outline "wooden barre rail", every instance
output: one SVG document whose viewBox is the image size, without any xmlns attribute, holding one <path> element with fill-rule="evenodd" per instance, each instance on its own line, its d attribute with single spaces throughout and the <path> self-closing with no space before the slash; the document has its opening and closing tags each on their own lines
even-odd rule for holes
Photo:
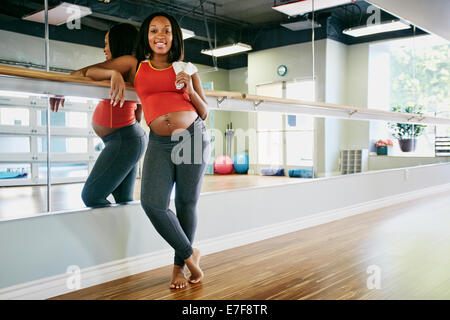
<svg viewBox="0 0 450 320">
<path fill-rule="evenodd" d="M 342 105 L 320 102 L 306 101 L 290 99 L 286 99 L 254 95 L 244 93 L 242 95 L 242 99 L 257 102 L 265 102 L 285 104 L 296 105 L 301 105 L 311 107 L 315 107 L 319 108 L 346 112 L 350 114 L 358 113 L 363 114 L 376 114 L 386 116 L 390 116 L 407 115 L 412 118 L 419 119 L 424 118 L 431 119 L 445 119 L 447 118 L 442 118 L 430 116 L 423 116 L 416 114 L 394 112 L 375 109 L 361 108 Z"/>
<path fill-rule="evenodd" d="M 321 110 L 329 110 L 339 112 L 345 112 L 350 116 L 356 113 L 362 114 L 379 116 L 385 118 L 391 118 L 395 119 L 401 116 L 410 121 L 420 122 L 425 119 L 441 124 L 450 125 L 450 119 L 446 118 L 395 112 L 372 109 L 354 107 L 342 105 L 320 102 L 306 101 L 290 99 L 285 99 L 265 96 L 261 96 L 244 93 L 228 91 L 204 90 L 207 96 L 217 98 L 219 105 L 226 99 L 234 99 L 252 102 L 256 106 L 263 102 L 281 104 L 295 106 L 305 106 L 312 109 Z M 88 77 L 82 77 L 51 72 L 0 65 L 0 76 L 3 75 L 51 81 L 60 82 L 78 83 L 95 86 L 109 87 L 111 82 L 107 80 L 101 81 L 95 81 Z M 126 83 L 126 88 L 134 91 L 133 87 L 130 83 Z"/>
<path fill-rule="evenodd" d="M 51 72 L 22 68 L 0 65 L 0 74 L 4 75 L 28 78 L 43 80 L 63 82 L 81 83 L 84 84 L 106 87 L 110 87 L 110 81 L 106 80 L 102 81 L 95 81 L 88 77 L 82 77 Z M 134 88 L 128 83 L 126 83 L 127 88 L 132 89 Z"/>
</svg>

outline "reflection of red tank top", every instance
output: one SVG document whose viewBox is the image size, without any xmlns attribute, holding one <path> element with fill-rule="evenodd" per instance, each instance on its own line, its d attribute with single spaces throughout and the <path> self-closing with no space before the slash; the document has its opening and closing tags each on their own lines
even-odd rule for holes
<svg viewBox="0 0 450 320">
<path fill-rule="evenodd" d="M 133 124 L 135 121 L 135 111 L 137 107 L 138 102 L 134 101 L 125 101 L 122 107 L 119 106 L 119 102 L 116 106 L 111 105 L 109 99 L 101 100 L 95 109 L 93 114 L 92 121 L 96 124 L 106 127 L 113 128 L 119 128 Z"/>
<path fill-rule="evenodd" d="M 183 89 L 177 90 L 175 86 L 176 75 L 173 66 L 165 69 L 155 69 L 148 60 L 146 61 L 142 61 L 136 73 L 134 84 L 134 88 L 140 99 L 143 109 L 145 119 L 148 125 L 152 121 L 160 116 L 171 112 L 180 111 L 196 111 L 195 107 L 191 104 L 189 97 L 184 91 Z"/>
</svg>

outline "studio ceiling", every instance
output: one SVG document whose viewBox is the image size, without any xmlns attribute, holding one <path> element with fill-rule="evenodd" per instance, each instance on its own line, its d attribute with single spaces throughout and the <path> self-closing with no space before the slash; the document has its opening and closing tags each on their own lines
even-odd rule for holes
<svg viewBox="0 0 450 320">
<path fill-rule="evenodd" d="M 311 14 L 291 18 L 273 9 L 273 5 L 293 1 L 273 0 L 111 0 L 109 4 L 96 0 L 65 0 L 68 2 L 89 7 L 94 13 L 81 19 L 82 30 L 78 31 L 69 30 L 66 26 L 50 26 L 50 38 L 56 40 L 103 47 L 105 32 L 114 24 L 121 22 L 128 22 L 138 26 L 151 13 L 157 11 L 165 11 L 175 16 L 182 27 L 194 31 L 197 37 L 185 41 L 186 51 L 186 60 L 207 65 L 213 65 L 212 57 L 200 54 L 201 49 L 237 42 L 243 42 L 251 45 L 254 51 L 311 41 L 311 28 L 305 30 L 293 31 L 283 27 L 279 24 L 310 18 Z M 315 29 L 315 40 L 329 38 L 349 45 L 364 42 L 408 36 L 412 35 L 411 30 L 392 32 L 388 34 L 358 38 L 353 38 L 342 34 L 343 29 L 364 24 L 368 17 L 367 8 L 370 4 L 365 1 L 357 0 L 353 3 L 317 11 L 314 18 L 322 26 Z M 23 16 L 44 9 L 43 0 L 18 1 L 14 0 L 2 0 L 0 11 L 0 29 L 43 37 L 44 33 L 43 24 L 21 20 Z M 218 67 L 229 69 L 247 66 L 247 53 L 217 59 Z M 381 11 L 381 21 L 397 18 L 383 11 Z M 49 8 L 57 5 L 63 1 L 49 0 Z M 417 29 L 416 34 L 424 33 L 421 29 Z"/>
</svg>

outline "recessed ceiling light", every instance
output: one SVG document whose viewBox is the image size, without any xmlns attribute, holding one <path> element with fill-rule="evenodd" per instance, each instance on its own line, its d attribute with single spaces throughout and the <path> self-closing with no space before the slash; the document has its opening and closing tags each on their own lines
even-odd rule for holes
<svg viewBox="0 0 450 320">
<path fill-rule="evenodd" d="M 239 53 L 247 51 L 252 50 L 252 46 L 242 43 L 238 43 L 234 44 L 220 47 L 217 48 L 212 50 L 206 49 L 201 51 L 201 53 L 218 57 L 223 56 Z"/>
<path fill-rule="evenodd" d="M 378 24 L 361 26 L 360 27 L 350 28 L 342 31 L 345 34 L 355 37 L 365 36 L 375 34 L 394 31 L 409 29 L 411 25 L 403 23 L 399 20 L 393 20 L 388 22 Z"/>
<path fill-rule="evenodd" d="M 301 15 L 312 11 L 312 0 L 300 0 L 274 6 L 272 8 L 287 15 L 292 16 Z M 354 2 L 354 0 L 314 0 L 314 11 L 337 6 Z"/>
<path fill-rule="evenodd" d="M 93 13 L 89 7 L 77 5 L 71 3 L 63 2 L 57 6 L 48 10 L 48 22 L 49 24 L 58 26 L 68 22 L 74 19 L 73 17 L 75 13 L 79 13 L 76 18 L 78 19 Z M 24 17 L 21 19 L 36 22 L 45 23 L 45 10 L 42 10 Z"/>
</svg>

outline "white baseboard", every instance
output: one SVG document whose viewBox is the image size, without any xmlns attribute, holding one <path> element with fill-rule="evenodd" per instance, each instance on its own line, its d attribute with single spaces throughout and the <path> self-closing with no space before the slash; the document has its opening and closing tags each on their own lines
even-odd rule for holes
<svg viewBox="0 0 450 320">
<path fill-rule="evenodd" d="M 397 204 L 407 201 L 450 190 L 450 183 L 433 187 L 383 198 L 347 207 L 315 214 L 288 221 L 252 229 L 215 238 L 200 241 L 194 244 L 204 255 L 218 252 L 278 236 L 303 229 L 345 218 L 351 216 Z M 80 289 L 85 288 L 139 273 L 170 265 L 173 263 L 173 249 L 167 249 L 156 252 L 145 254 L 87 268 L 80 270 Z M 29 282 L 22 284 L 0 289 L 0 299 L 46 299 L 63 294 L 76 291 L 68 288 L 67 281 L 73 274 L 67 273 Z"/>
</svg>

